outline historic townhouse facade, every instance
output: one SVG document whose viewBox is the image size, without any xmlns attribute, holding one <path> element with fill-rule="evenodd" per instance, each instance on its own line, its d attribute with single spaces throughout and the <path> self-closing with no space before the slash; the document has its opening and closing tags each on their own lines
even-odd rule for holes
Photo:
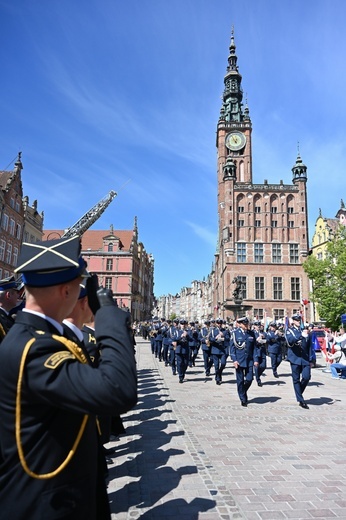
<svg viewBox="0 0 346 520">
<path fill-rule="evenodd" d="M 30 206 L 29 201 L 29 197 L 25 196 L 23 199 L 24 219 L 23 242 L 33 243 L 42 240 L 43 234 L 44 212 L 39 213 L 37 209 L 37 200 L 34 200 Z"/>
<path fill-rule="evenodd" d="M 82 246 L 82 254 L 88 264 L 88 270 L 98 275 L 99 283 L 105 287 L 111 289 L 119 307 L 130 310 L 133 321 L 142 321 L 151 317 L 154 304 L 153 288 L 154 284 L 154 258 L 146 252 L 143 244 L 138 239 L 137 219 L 135 217 L 134 230 L 114 230 L 112 226 L 109 230 L 88 230 L 81 236 Z M 64 230 L 45 230 L 43 239 L 50 240 L 60 238 L 63 234 Z"/>
<path fill-rule="evenodd" d="M 18 257 L 22 241 L 24 222 L 24 210 L 22 201 L 23 193 L 21 175 L 22 168 L 21 155 L 19 152 L 13 171 L 0 171 L 0 226 L 1 230 L 0 237 L 0 279 L 5 278 L 12 275 L 17 264 Z"/>
</svg>

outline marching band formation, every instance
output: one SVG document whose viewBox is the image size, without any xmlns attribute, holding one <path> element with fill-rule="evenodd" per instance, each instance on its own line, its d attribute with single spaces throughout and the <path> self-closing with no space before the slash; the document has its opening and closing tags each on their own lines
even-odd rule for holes
<svg viewBox="0 0 346 520">
<path fill-rule="evenodd" d="M 203 356 L 205 376 L 209 377 L 213 368 L 216 385 L 222 385 L 222 375 L 229 357 L 235 368 L 238 395 L 242 406 L 246 408 L 248 401 L 247 392 L 255 377 L 258 387 L 262 386 L 261 376 L 267 367 L 267 355 L 271 361 L 271 369 L 275 378 L 279 378 L 278 369 L 283 359 L 287 359 L 290 363 L 294 390 L 297 401 L 302 408 L 309 409 L 303 398 L 303 393 L 311 377 L 311 369 L 316 359 L 313 342 L 307 330 L 301 328 L 301 318 L 299 314 L 291 317 L 291 325 L 286 328 L 274 321 L 270 322 L 266 331 L 261 321 L 255 321 L 251 324 L 247 317 L 239 317 L 232 326 L 220 318 L 207 320 L 202 324 L 177 318 L 173 320 L 155 318 L 149 323 L 143 336 L 150 340 L 152 354 L 172 370 L 173 375 L 178 375 L 179 383 L 183 384 L 187 369 L 194 366 L 197 355 L 200 350 Z"/>
</svg>

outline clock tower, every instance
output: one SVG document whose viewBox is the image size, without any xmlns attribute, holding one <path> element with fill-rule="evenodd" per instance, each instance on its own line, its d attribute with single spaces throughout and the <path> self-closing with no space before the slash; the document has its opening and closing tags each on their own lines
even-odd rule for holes
<svg viewBox="0 0 346 520">
<path fill-rule="evenodd" d="M 307 297 L 309 292 L 308 279 L 301 265 L 308 254 L 307 170 L 298 153 L 297 161 L 292 170 L 293 175 L 292 184 L 284 184 L 282 180 L 276 184 L 270 184 L 265 179 L 263 184 L 253 184 L 252 159 L 252 124 L 247 103 L 243 104 L 242 77 L 238 68 L 234 35 L 232 30 L 227 67 L 224 79 L 224 88 L 216 135 L 217 159 L 218 237 L 214 268 L 214 293 L 213 309 L 224 318 L 229 316 L 233 300 L 233 280 L 238 277 L 242 283 L 244 304 L 252 307 L 254 316 L 260 318 L 280 319 L 300 311 L 300 300 Z"/>
</svg>

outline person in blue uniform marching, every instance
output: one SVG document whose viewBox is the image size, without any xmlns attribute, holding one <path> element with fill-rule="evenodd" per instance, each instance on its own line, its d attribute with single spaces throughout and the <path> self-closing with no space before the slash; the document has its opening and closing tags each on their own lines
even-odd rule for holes
<svg viewBox="0 0 346 520">
<path fill-rule="evenodd" d="M 249 330 L 249 321 L 247 317 L 237 318 L 237 327 L 231 332 L 230 355 L 235 367 L 236 373 L 237 389 L 240 400 L 243 407 L 247 407 L 248 401 L 248 397 L 247 392 L 251 385 L 253 380 L 253 367 L 258 365 L 258 361 L 255 360 L 255 345 L 256 341 L 253 331 Z"/>
<path fill-rule="evenodd" d="M 260 321 L 255 321 L 253 324 L 253 331 L 256 339 L 255 354 L 256 360 L 259 364 L 254 366 L 254 373 L 256 381 L 258 386 L 262 387 L 261 377 L 264 372 L 266 368 L 266 356 L 267 342 L 266 335 L 262 329 L 262 325 Z"/>
<path fill-rule="evenodd" d="M 226 365 L 227 357 L 228 353 L 229 339 L 229 333 L 227 329 L 223 327 L 223 319 L 216 319 L 216 327 L 211 327 L 210 330 L 209 336 L 211 348 L 211 352 L 215 373 L 215 381 L 217 385 L 221 385 L 222 381 L 222 373 Z"/>
<path fill-rule="evenodd" d="M 162 359 L 162 355 L 163 341 L 162 326 L 162 322 L 166 321 L 163 317 L 161 322 L 159 319 L 155 325 L 156 336 L 155 337 L 155 344 L 154 348 L 155 354 L 155 358 L 158 358 L 161 363 Z"/>
<path fill-rule="evenodd" d="M 179 328 L 175 332 L 173 340 L 175 347 L 176 365 L 179 378 L 179 383 L 183 383 L 188 365 L 189 357 L 189 345 L 190 337 L 189 332 L 186 327 L 187 325 L 187 321 L 182 319 L 179 324 Z"/>
<path fill-rule="evenodd" d="M 310 408 L 304 400 L 303 394 L 309 381 L 311 378 L 311 368 L 316 358 L 312 342 L 308 341 L 308 333 L 305 329 L 301 331 L 301 317 L 295 314 L 292 318 L 292 326 L 287 329 L 285 336 L 288 348 L 287 359 L 291 365 L 291 370 L 292 378 L 296 399 L 300 407 L 306 409 Z"/>
<path fill-rule="evenodd" d="M 177 372 L 176 361 L 176 353 L 175 355 L 176 345 L 177 345 L 175 339 L 177 334 L 177 330 L 179 325 L 179 318 L 178 320 L 177 318 L 173 320 L 173 324 L 171 324 L 167 332 L 168 339 L 169 343 L 169 364 L 171 367 L 173 376 L 174 374 L 175 376 Z"/>
<path fill-rule="evenodd" d="M 282 346 L 283 332 L 279 330 L 276 321 L 271 321 L 268 326 L 268 330 L 266 334 L 267 339 L 268 351 L 269 356 L 271 360 L 271 366 L 273 374 L 275 378 L 279 378 L 277 370 L 282 361 Z"/>
<path fill-rule="evenodd" d="M 189 367 L 191 367 L 195 366 L 195 361 L 197 356 L 198 350 L 198 343 L 199 345 L 198 336 L 198 330 L 196 327 L 195 322 L 191 322 L 190 321 L 188 331 L 189 329 L 189 338 L 190 336 L 189 343 Z"/>
<path fill-rule="evenodd" d="M 168 333 L 169 328 L 172 324 L 171 320 L 167 319 L 164 323 L 161 330 L 163 338 L 162 345 L 162 358 L 165 364 L 165 366 L 169 366 L 169 345 L 170 343 Z"/>
<path fill-rule="evenodd" d="M 199 339 L 201 346 L 203 356 L 204 368 L 206 377 L 210 376 L 210 372 L 213 362 L 211 352 L 211 347 L 209 338 L 210 320 L 206 320 L 203 327 L 199 330 Z"/>
</svg>

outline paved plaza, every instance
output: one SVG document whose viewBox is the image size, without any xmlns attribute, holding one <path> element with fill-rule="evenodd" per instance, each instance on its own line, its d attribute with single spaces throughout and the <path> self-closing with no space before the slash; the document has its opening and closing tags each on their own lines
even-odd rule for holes
<svg viewBox="0 0 346 520">
<path fill-rule="evenodd" d="M 170 369 L 152 356 L 149 342 L 136 337 L 139 400 L 137 406 L 123 417 L 126 434 L 108 445 L 116 447 L 117 453 L 109 467 L 110 481 L 108 488 L 113 519 L 207 520 L 228 519 L 264 520 L 346 518 L 346 380 L 335 380 L 324 370 L 324 363 L 320 357 L 304 396 L 310 409 L 304 411 L 295 401 L 289 363 L 284 360 L 279 368 L 280 379 L 275 379 L 270 368 L 266 370 L 261 389 L 254 381 L 248 393 L 249 403 L 247 408 L 241 407 L 236 389 L 234 368 L 228 359 L 221 386 L 216 385 L 213 377 L 205 378 L 201 352 L 194 367 L 188 370 L 184 383 L 180 385 Z"/>
</svg>

